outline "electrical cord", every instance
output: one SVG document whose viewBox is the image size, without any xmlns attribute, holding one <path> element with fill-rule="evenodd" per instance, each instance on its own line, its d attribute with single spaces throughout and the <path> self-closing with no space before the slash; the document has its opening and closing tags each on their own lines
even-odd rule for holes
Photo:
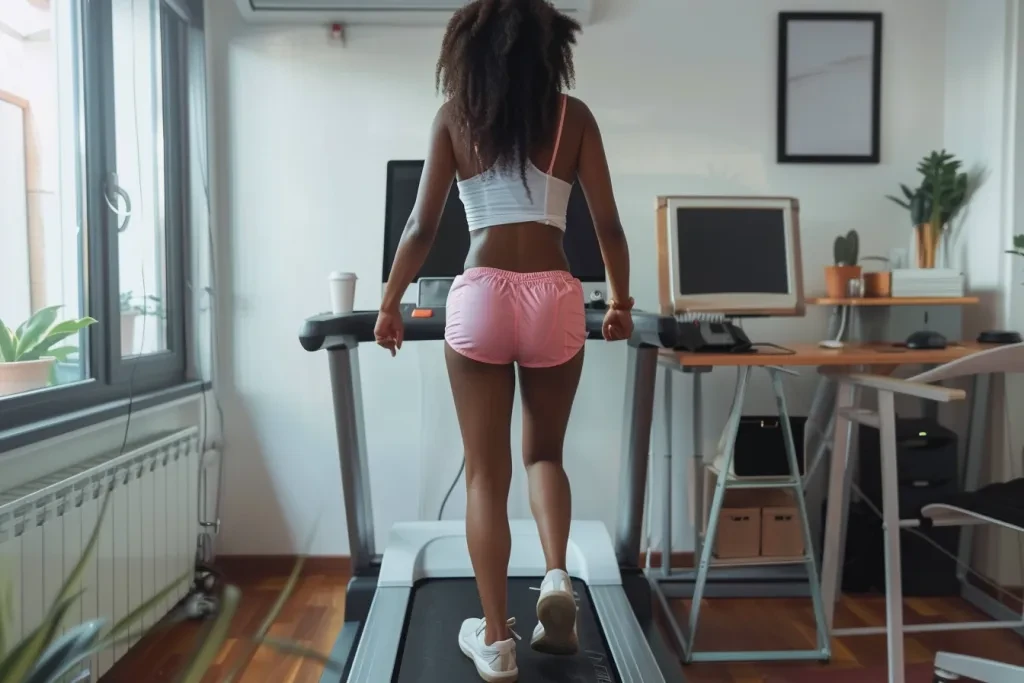
<svg viewBox="0 0 1024 683">
<path fill-rule="evenodd" d="M 738 353 L 757 353 L 756 348 L 770 348 L 782 352 L 774 355 L 793 355 L 797 352 L 792 349 L 772 343 L 766 342 L 754 342 Z M 737 317 L 736 324 L 739 328 L 745 332 L 742 319 Z M 737 389 L 739 385 L 738 382 L 739 375 L 737 375 Z"/>
<path fill-rule="evenodd" d="M 458 471 L 441 504 L 437 517 L 437 521 L 441 521 L 443 516 L 444 511 L 451 495 L 462 476 L 464 472 L 466 463 L 465 457 L 463 457 Z"/>
<path fill-rule="evenodd" d="M 138 111 L 139 105 L 136 80 L 137 46 L 135 36 L 136 17 L 134 0 L 131 1 L 129 15 L 132 26 L 130 41 L 132 68 L 132 77 L 133 125 L 136 144 L 136 169 L 141 187 L 142 172 L 141 153 L 141 139 L 138 122 Z M 138 367 L 138 361 L 132 363 L 128 384 L 128 401 L 125 426 L 119 456 L 126 452 L 134 409 L 135 374 Z M 123 218 L 123 223 L 119 225 L 116 233 L 118 241 L 128 226 L 132 213 L 130 200 L 126 200 L 126 208 L 123 212 L 112 205 L 105 192 L 104 198 L 108 206 L 119 218 Z M 143 301 L 148 301 L 145 272 L 145 264 L 141 261 L 140 266 Z M 144 348 L 147 325 L 143 315 L 142 333 L 140 337 L 140 348 Z M 125 356 L 125 349 L 121 349 L 121 357 Z M 141 196 L 138 204 L 143 204 Z M 126 195 L 125 190 L 120 191 Z"/>
<path fill-rule="evenodd" d="M 196 369 L 200 379 L 205 380 L 208 372 L 212 387 L 209 391 L 205 388 L 200 392 L 202 416 L 202 446 L 198 465 L 204 484 L 196 501 L 200 523 L 204 530 L 200 540 L 200 554 L 204 563 L 212 565 L 214 553 L 212 538 L 219 533 L 220 517 L 223 495 L 223 445 L 225 421 L 223 407 L 217 388 L 217 337 L 216 323 L 218 316 L 217 296 L 219 291 L 217 270 L 218 252 L 215 233 L 212 228 L 213 218 L 208 166 L 208 133 L 196 137 L 197 168 L 205 202 L 207 252 L 210 284 L 200 289 L 207 296 L 207 306 L 199 306 L 199 313 L 208 313 L 210 363 L 208 369 L 204 367 L 202 353 L 196 353 Z M 205 504 L 208 498 L 208 483 L 205 478 L 207 456 L 210 451 L 219 449 L 221 461 L 217 469 L 213 516 L 208 516 Z M 206 93 L 205 59 L 196 60 L 189 57 L 185 60 L 190 72 L 188 80 L 191 90 Z M 207 121 L 206 112 L 202 110 L 204 100 L 187 93 L 192 121 Z M 220 442 L 210 436 L 209 400 L 208 393 L 212 394 L 220 435 Z M 186 41 L 186 51 L 196 52 L 196 44 L 191 34 Z M 198 291 L 190 278 L 187 283 L 190 292 L 195 295 Z M 186 27 L 186 31 L 192 31 L 192 27 Z"/>
<path fill-rule="evenodd" d="M 757 342 L 750 345 L 751 349 L 763 348 L 774 349 L 780 352 L 780 353 L 769 355 L 795 355 L 796 351 L 790 348 L 768 342 Z"/>
</svg>

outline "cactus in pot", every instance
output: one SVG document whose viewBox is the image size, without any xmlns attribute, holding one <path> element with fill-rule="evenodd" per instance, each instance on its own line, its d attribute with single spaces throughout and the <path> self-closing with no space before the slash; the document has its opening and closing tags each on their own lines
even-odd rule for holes
<svg viewBox="0 0 1024 683">
<path fill-rule="evenodd" d="M 857 266 L 859 258 L 859 235 L 855 230 L 851 230 L 845 235 L 837 236 L 834 242 L 833 253 L 834 251 L 834 264 L 837 266 Z"/>
<path fill-rule="evenodd" d="M 836 237 L 833 246 L 834 265 L 825 267 L 825 275 L 827 295 L 830 298 L 846 298 L 849 294 L 849 281 L 861 278 L 861 268 L 858 264 L 859 258 L 859 235 L 855 230 L 851 230 L 847 233 Z"/>
</svg>

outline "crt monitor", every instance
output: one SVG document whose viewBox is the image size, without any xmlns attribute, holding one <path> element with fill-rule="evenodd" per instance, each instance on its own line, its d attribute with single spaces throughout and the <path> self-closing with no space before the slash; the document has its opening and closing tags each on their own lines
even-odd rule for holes
<svg viewBox="0 0 1024 683">
<path fill-rule="evenodd" d="M 663 314 L 705 313 L 732 316 L 799 316 L 805 313 L 799 238 L 799 207 L 796 199 L 775 197 L 678 197 L 658 197 L 657 211 L 660 301 Z"/>
<path fill-rule="evenodd" d="M 386 281 L 390 273 L 399 241 L 415 201 L 424 162 L 419 161 L 389 161 L 387 171 L 385 229 L 382 281 Z M 469 234 L 464 209 L 456 187 L 453 183 L 442 215 L 434 245 L 416 279 L 423 277 L 452 278 L 462 273 L 469 246 Z M 578 182 L 575 182 L 571 195 L 567 215 L 567 228 L 563 244 L 572 274 L 583 282 L 605 282 L 605 269 L 588 205 Z"/>
</svg>

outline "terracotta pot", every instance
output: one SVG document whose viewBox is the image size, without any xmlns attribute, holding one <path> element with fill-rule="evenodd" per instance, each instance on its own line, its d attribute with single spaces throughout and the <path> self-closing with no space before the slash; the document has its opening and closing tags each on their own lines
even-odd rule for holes
<svg viewBox="0 0 1024 683">
<path fill-rule="evenodd" d="M 40 389 L 48 387 L 51 374 L 51 368 L 56 359 L 52 358 L 45 358 L 40 360 L 28 361 L 6 362 L 0 363 L 0 396 L 7 396 Z"/>
<path fill-rule="evenodd" d="M 942 233 L 941 226 L 936 227 L 929 223 L 923 223 L 915 227 L 915 237 L 918 268 L 927 269 L 935 268 L 936 263 L 936 256 Z"/>
<path fill-rule="evenodd" d="M 864 297 L 885 298 L 891 297 L 892 285 L 892 273 L 889 271 L 881 271 L 879 272 L 871 272 L 863 274 L 864 288 Z"/>
<path fill-rule="evenodd" d="M 861 266 L 825 266 L 825 273 L 826 295 L 830 298 L 848 298 L 848 292 L 849 282 L 861 277 L 862 271 Z"/>
</svg>

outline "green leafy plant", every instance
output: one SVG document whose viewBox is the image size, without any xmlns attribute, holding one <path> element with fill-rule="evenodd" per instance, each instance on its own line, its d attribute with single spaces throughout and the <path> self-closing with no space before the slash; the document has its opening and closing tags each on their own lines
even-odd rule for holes
<svg viewBox="0 0 1024 683">
<path fill-rule="evenodd" d="M 59 361 L 65 360 L 68 356 L 79 351 L 76 346 L 63 346 L 55 349 L 56 345 L 97 321 L 90 317 L 56 322 L 61 305 L 42 308 L 13 330 L 9 328 L 0 319 L 0 362 L 10 362 L 33 361 L 45 358 L 54 358 Z"/>
<path fill-rule="evenodd" d="M 4 620 L 0 618 L 0 683 L 58 683 L 99 652 L 134 640 L 133 626 L 174 592 L 177 587 L 190 578 L 191 572 L 178 578 L 108 629 L 106 619 L 96 619 L 68 628 L 60 635 L 68 610 L 84 592 L 79 587 L 82 576 L 95 550 L 111 496 L 108 490 L 87 545 L 40 624 L 21 641 L 9 647 L 3 629 Z M 228 584 L 223 590 L 216 615 L 198 634 L 195 648 L 177 679 L 178 683 L 200 683 L 216 659 L 227 639 L 241 600 L 241 590 Z M 296 585 L 304 563 L 301 558 L 296 564 L 285 586 L 257 633 L 248 640 L 248 644 L 222 683 L 234 683 L 244 670 L 256 649 L 264 644 L 286 654 L 312 660 L 340 674 L 342 666 L 328 657 L 296 643 L 268 638 L 267 634 Z M 166 628 L 177 621 L 165 619 L 156 629 Z M 0 615 L 5 614 L 4 601 L 0 600 Z"/>
<path fill-rule="evenodd" d="M 966 172 L 960 172 L 962 163 L 952 154 L 943 150 L 939 152 L 933 151 L 919 162 L 917 170 L 922 177 L 921 183 L 917 189 L 912 189 L 904 184 L 900 185 L 903 198 L 886 194 L 887 198 L 909 211 L 912 226 L 928 224 L 937 230 L 942 230 L 969 200 L 970 177 Z"/>
<path fill-rule="evenodd" d="M 139 298 L 134 295 L 132 291 L 121 292 L 119 297 L 120 311 L 123 314 L 133 313 L 139 315 L 146 315 L 160 317 L 164 317 L 164 313 L 162 301 L 160 297 L 153 295 L 148 295 L 140 302 Z"/>
<path fill-rule="evenodd" d="M 1007 251 L 1008 254 L 1019 256 L 1024 256 L 1024 234 L 1014 235 L 1013 242 L 1013 248 Z"/>
<path fill-rule="evenodd" d="M 854 266 L 858 264 L 859 254 L 859 235 L 855 230 L 851 230 L 845 235 L 837 236 L 834 242 L 834 261 L 836 266 Z"/>
</svg>

